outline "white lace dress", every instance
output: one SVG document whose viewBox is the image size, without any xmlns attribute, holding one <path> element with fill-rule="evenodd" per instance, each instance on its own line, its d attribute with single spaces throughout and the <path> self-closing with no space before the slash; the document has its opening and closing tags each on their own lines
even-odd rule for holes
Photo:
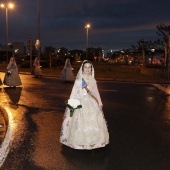
<svg viewBox="0 0 170 170">
<path fill-rule="evenodd" d="M 34 62 L 33 67 L 34 65 L 34 76 L 42 76 L 42 72 L 39 60 L 37 58 Z"/>
<path fill-rule="evenodd" d="M 72 71 L 72 69 L 71 64 L 67 63 L 66 63 L 61 73 L 61 79 L 62 81 L 73 82 L 75 80 L 74 75 Z"/>
<path fill-rule="evenodd" d="M 70 112 L 68 108 L 66 108 L 63 122 L 61 130 L 60 142 L 63 144 L 75 149 L 85 149 L 89 150 L 97 148 L 104 147 L 109 143 L 109 135 L 106 122 L 104 116 L 103 112 L 98 105 L 102 105 L 101 99 L 98 90 L 97 85 L 95 79 L 91 76 L 89 80 L 85 79 L 86 83 L 87 83 L 89 88 L 92 93 L 98 100 L 99 104 L 83 89 L 82 88 L 82 78 L 78 78 L 76 79 L 71 93 L 70 98 L 75 98 L 81 101 L 82 108 L 79 109 L 75 109 L 73 116 L 74 117 L 70 117 Z"/>
<path fill-rule="evenodd" d="M 8 73 L 5 74 L 3 84 L 7 86 L 21 86 L 22 84 L 19 74 L 17 65 L 15 64 L 17 63 L 9 63 L 7 67 L 7 70 L 11 72 L 11 73 L 9 76 Z"/>
</svg>

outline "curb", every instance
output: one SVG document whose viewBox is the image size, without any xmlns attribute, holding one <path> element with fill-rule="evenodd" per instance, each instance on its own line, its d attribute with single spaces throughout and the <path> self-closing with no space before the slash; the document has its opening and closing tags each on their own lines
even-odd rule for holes
<svg viewBox="0 0 170 170">
<path fill-rule="evenodd" d="M 0 115 L 1 121 L 0 119 L 1 125 L 2 125 L 0 130 L 1 134 L 0 146 L 0 148 L 5 138 L 7 132 L 8 126 L 9 122 L 8 124 L 9 120 L 8 115 L 5 109 L 3 109 L 5 108 L 1 106 L 1 103 L 0 106 Z"/>
<path fill-rule="evenodd" d="M 111 81 L 120 82 L 124 82 L 139 83 L 149 83 L 154 84 L 152 83 L 157 84 L 169 84 L 170 82 L 169 80 L 164 79 L 160 80 L 162 79 L 154 80 L 146 80 L 131 78 L 121 78 L 117 77 L 111 78 L 101 77 L 103 78 L 99 77 L 95 77 L 96 80 L 99 81 Z M 43 77 L 51 77 L 60 78 L 60 75 L 54 75 L 46 74 L 42 74 Z M 28 75 L 32 75 L 30 74 L 32 73 L 28 72 L 19 71 L 19 74 Z M 5 70 L 0 70 L 0 72 L 5 72 Z"/>
<path fill-rule="evenodd" d="M 13 133 L 14 130 L 12 126 L 13 126 L 13 116 L 11 112 L 8 107 L 4 105 L 1 102 L 0 104 L 0 111 L 2 111 L 3 116 L 4 114 L 4 118 L 6 125 L 6 133 L 4 137 L 4 141 L 3 139 L 1 146 L 0 144 L 0 167 L 1 167 L 5 160 L 8 154 L 10 149 L 9 150 L 10 141 L 12 137 Z"/>
<path fill-rule="evenodd" d="M 165 87 L 159 84 L 153 84 L 153 86 L 163 91 L 169 95 L 170 95 L 170 89 L 167 87 Z"/>
<path fill-rule="evenodd" d="M 5 126 L 8 127 L 9 118 L 7 112 L 4 107 L 2 107 L 1 103 L 0 105 L 0 111 L 2 114 L 4 118 L 5 122 Z M 6 130 L 7 132 L 7 127 Z"/>
</svg>

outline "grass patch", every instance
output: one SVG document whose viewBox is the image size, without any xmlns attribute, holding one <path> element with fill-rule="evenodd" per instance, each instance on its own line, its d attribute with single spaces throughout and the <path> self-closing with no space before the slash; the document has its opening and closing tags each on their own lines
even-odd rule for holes
<svg viewBox="0 0 170 170">
<path fill-rule="evenodd" d="M 153 75 L 149 75 L 141 74 L 141 67 L 139 66 L 120 65 L 116 65 L 108 63 L 93 63 L 93 64 L 95 71 L 95 78 L 114 79 L 134 80 L 136 81 L 140 80 L 147 81 L 152 81 L 156 82 L 159 81 L 163 81 L 165 80 L 158 78 L 160 77 L 153 77 Z M 64 66 L 65 65 L 61 65 L 51 68 L 43 68 L 42 66 L 42 70 L 43 74 L 46 74 L 56 76 L 60 76 L 62 70 Z M 76 76 L 79 69 L 81 65 L 81 63 L 75 63 L 71 66 L 74 68 L 73 74 Z M 20 68 L 20 65 L 18 65 L 19 72 L 27 72 L 31 73 L 31 69 L 29 68 Z M 6 70 L 7 64 L 0 64 L 0 70 Z M 167 81 L 166 79 L 165 81 Z"/>
</svg>

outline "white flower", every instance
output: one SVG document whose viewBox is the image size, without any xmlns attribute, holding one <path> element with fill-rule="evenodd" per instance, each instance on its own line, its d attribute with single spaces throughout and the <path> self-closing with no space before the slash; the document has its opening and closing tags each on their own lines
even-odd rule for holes
<svg viewBox="0 0 170 170">
<path fill-rule="evenodd" d="M 11 71 L 9 69 L 7 72 L 8 77 L 9 76 L 11 75 Z"/>
<path fill-rule="evenodd" d="M 80 105 L 80 101 L 76 99 L 74 99 L 72 98 L 68 100 L 68 104 L 74 108 L 74 109 L 77 108 L 78 105 Z"/>
<path fill-rule="evenodd" d="M 65 102 L 66 106 L 70 109 L 70 117 L 72 117 L 75 109 L 82 108 L 82 105 L 81 105 L 79 100 L 72 98 L 71 98 L 66 101 Z"/>
</svg>

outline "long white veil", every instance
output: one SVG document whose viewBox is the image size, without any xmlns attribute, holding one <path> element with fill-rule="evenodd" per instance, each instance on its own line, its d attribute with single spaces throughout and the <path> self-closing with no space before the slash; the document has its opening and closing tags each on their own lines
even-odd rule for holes
<svg viewBox="0 0 170 170">
<path fill-rule="evenodd" d="M 82 69 L 84 65 L 86 62 L 91 64 L 92 68 L 92 74 L 91 79 L 93 79 L 92 82 L 95 81 L 94 78 L 94 70 L 93 66 L 91 62 L 87 60 L 84 60 L 82 63 L 80 68 L 78 72 L 73 86 L 72 91 L 70 96 L 72 96 L 72 98 L 77 98 L 78 100 L 79 96 L 77 93 L 77 91 L 80 87 L 80 89 L 83 89 L 83 85 L 84 81 L 83 78 L 84 80 L 83 75 L 83 69 Z"/>
<path fill-rule="evenodd" d="M 82 63 L 80 68 L 77 74 L 76 79 L 79 79 L 83 77 L 83 73 L 82 68 L 83 70 L 84 63 L 90 63 L 92 67 L 92 77 L 94 78 L 95 73 L 94 72 L 94 68 L 92 63 L 90 62 L 92 61 L 86 60 L 85 59 Z"/>
<path fill-rule="evenodd" d="M 69 63 L 70 68 L 71 66 L 72 68 L 71 63 L 69 58 L 67 58 L 65 62 L 64 68 L 66 68 Z"/>
</svg>

